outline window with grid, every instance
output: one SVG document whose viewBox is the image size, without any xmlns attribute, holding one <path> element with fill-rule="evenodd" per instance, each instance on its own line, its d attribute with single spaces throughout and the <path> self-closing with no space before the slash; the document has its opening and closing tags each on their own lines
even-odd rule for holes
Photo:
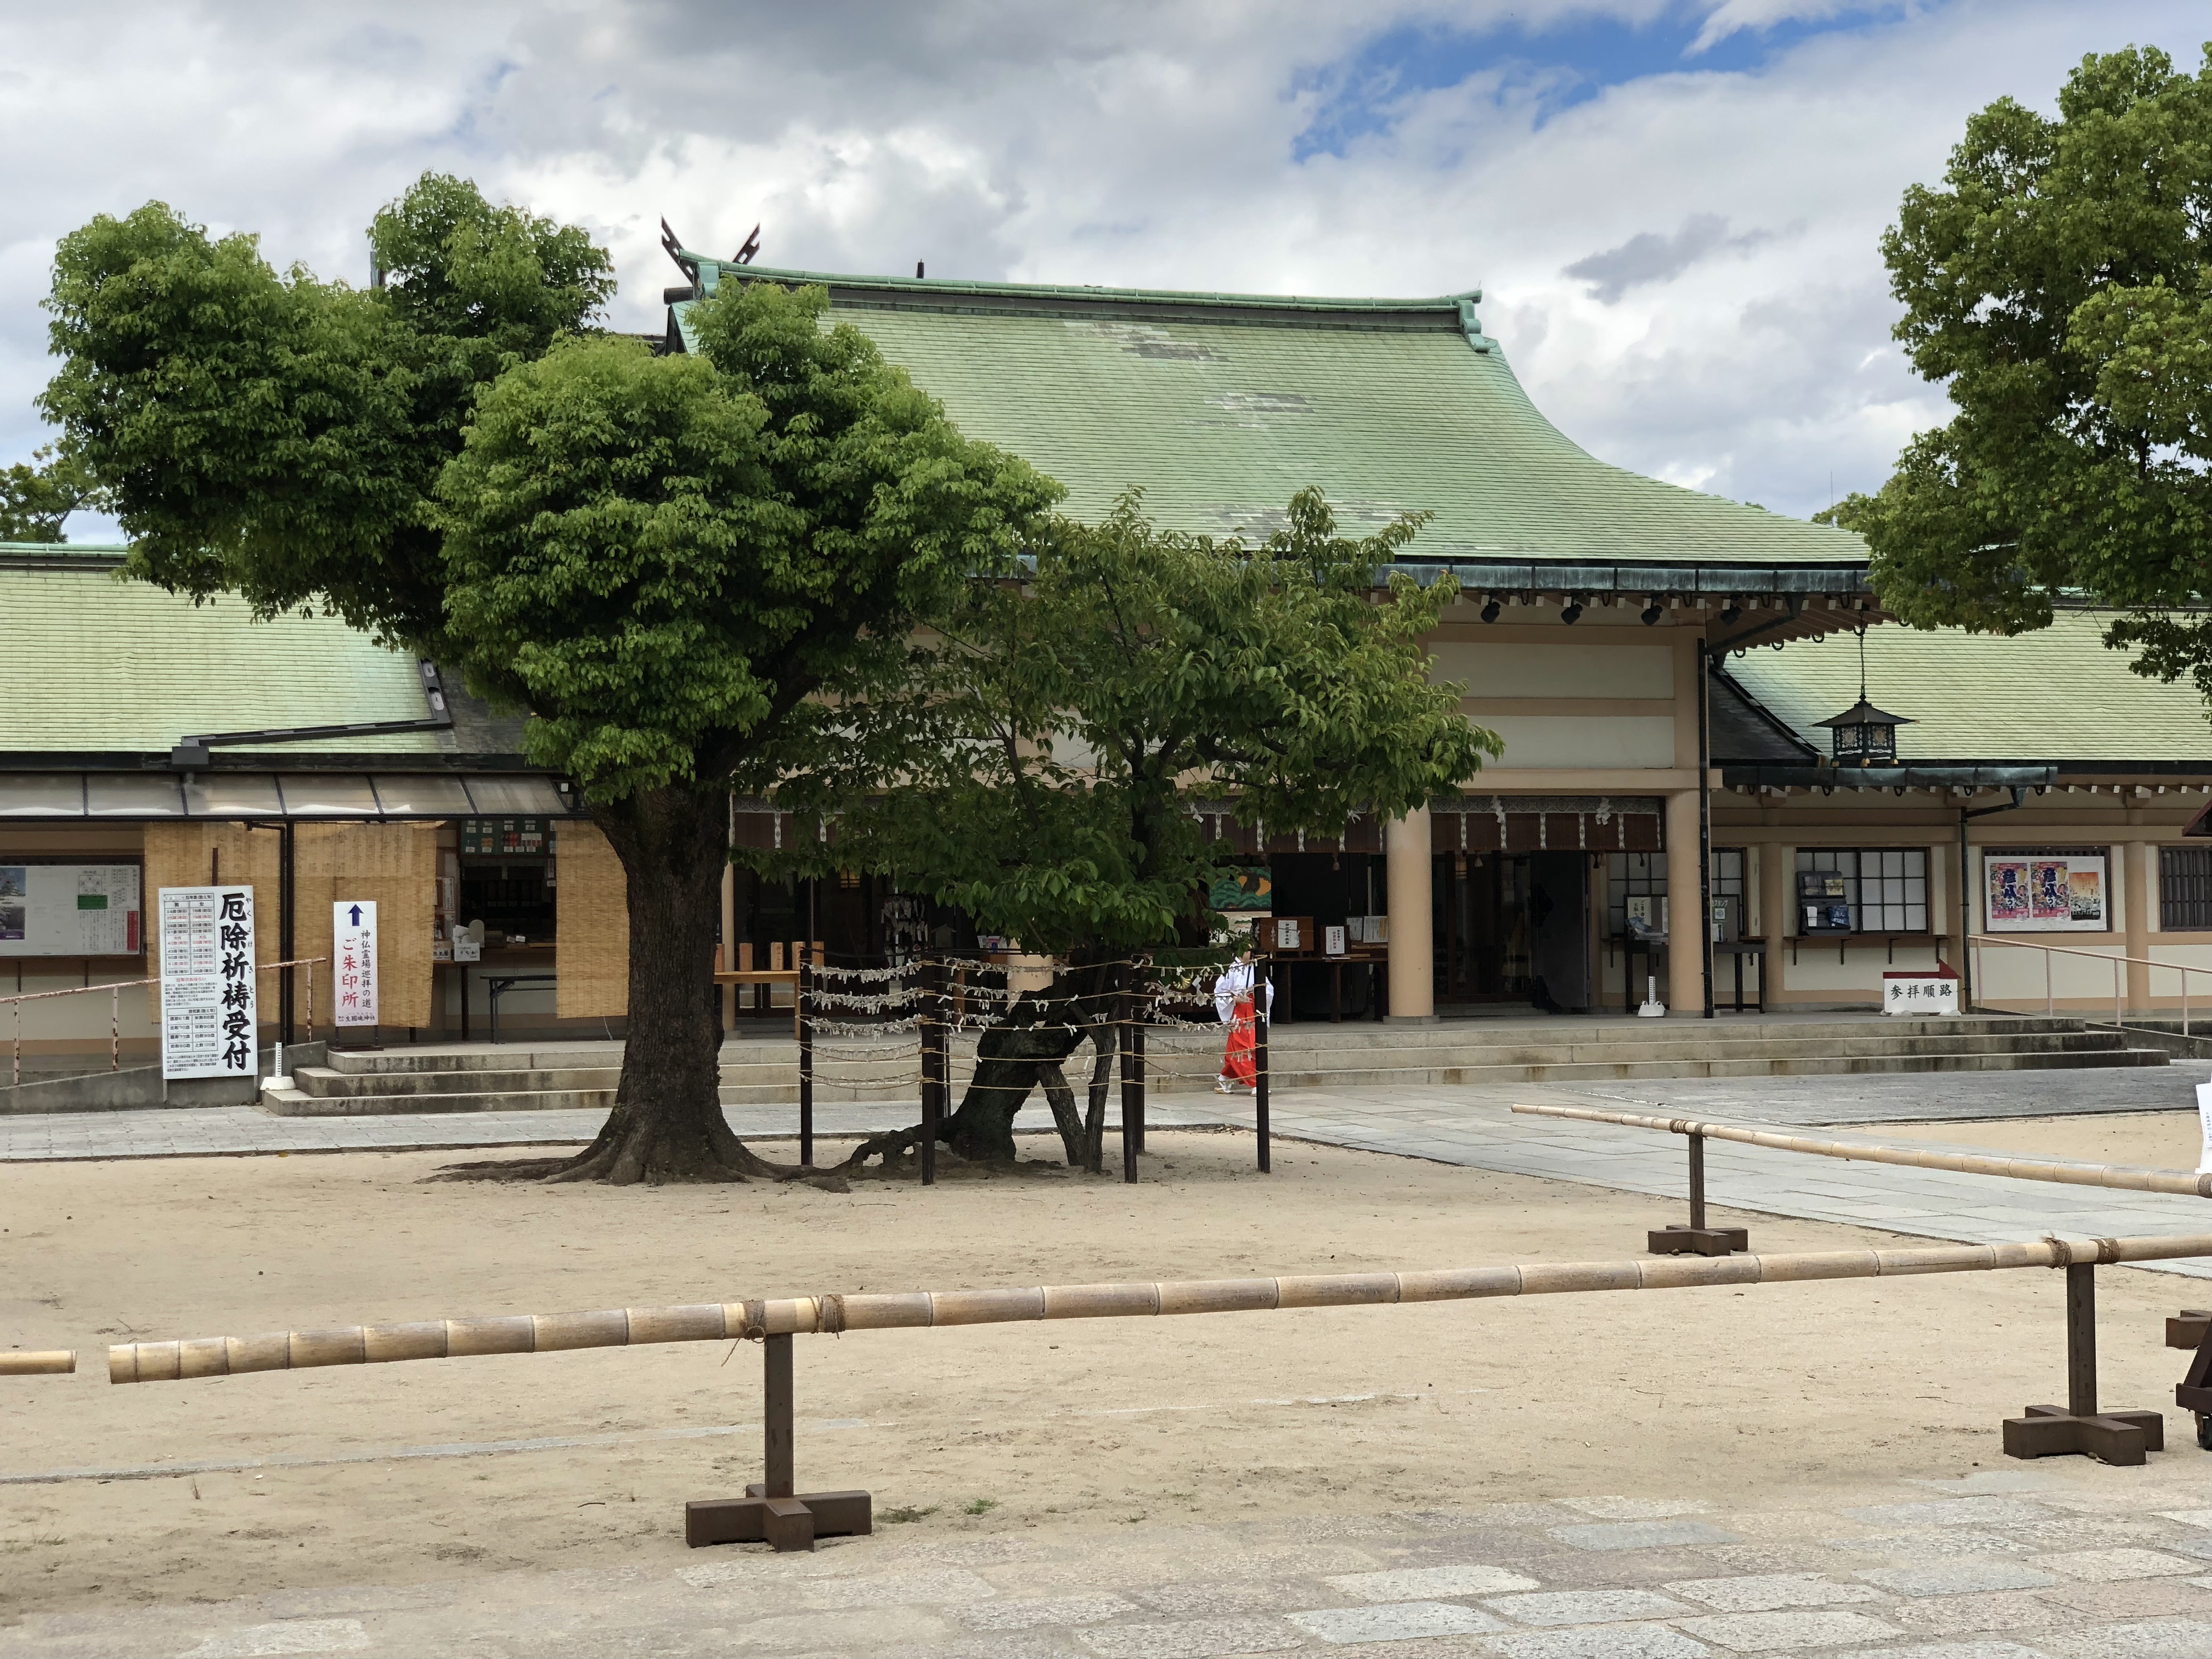
<svg viewBox="0 0 2212 1659">
<path fill-rule="evenodd" d="M 1607 855 L 1608 870 L 1607 936 L 1620 938 L 1627 933 L 1627 902 L 1631 896 L 1662 897 L 1667 893 L 1666 860 L 1662 853 L 1613 853 Z M 1657 906 L 1654 904 L 1652 927 L 1657 927 Z"/>
<path fill-rule="evenodd" d="M 2159 853 L 2160 928 L 2166 931 L 2212 931 L 2212 848 L 2161 848 Z"/>
<path fill-rule="evenodd" d="M 1850 906 L 1853 932 L 1923 933 L 1929 931 L 1928 854 L 1926 848 L 1799 848 L 1796 854 L 1796 871 L 1839 876 L 1844 883 L 1843 902 Z"/>
<path fill-rule="evenodd" d="M 1608 855 L 1607 936 L 1620 937 L 1626 934 L 1627 900 L 1632 896 L 1662 897 L 1667 894 L 1666 855 L 1662 853 L 1614 853 Z M 1741 848 L 1714 848 L 1711 855 L 1711 890 L 1715 896 L 1733 895 L 1741 901 L 1745 894 L 1745 851 Z"/>
</svg>

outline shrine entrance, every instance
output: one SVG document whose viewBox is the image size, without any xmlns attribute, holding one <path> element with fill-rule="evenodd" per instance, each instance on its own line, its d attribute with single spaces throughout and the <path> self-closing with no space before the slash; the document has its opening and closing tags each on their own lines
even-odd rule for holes
<svg viewBox="0 0 2212 1659">
<path fill-rule="evenodd" d="M 1589 855 L 1577 851 L 1523 852 L 1451 853 L 1435 855 L 1432 869 L 1437 1004 L 1468 1011 L 1528 1009 L 1583 1012 L 1593 1000 L 1590 911 L 1594 887 Z"/>
</svg>

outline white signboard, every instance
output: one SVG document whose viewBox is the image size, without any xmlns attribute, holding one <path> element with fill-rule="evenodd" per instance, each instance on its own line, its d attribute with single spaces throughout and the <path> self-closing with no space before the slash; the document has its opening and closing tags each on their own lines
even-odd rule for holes
<svg viewBox="0 0 2212 1659">
<path fill-rule="evenodd" d="M 95 956 L 137 955 L 143 949 L 140 872 L 136 865 L 28 864 L 0 862 L 0 957 Z"/>
<path fill-rule="evenodd" d="M 378 1025 L 378 980 L 377 907 L 374 901 L 338 901 L 333 904 L 333 953 L 335 1022 L 339 1027 Z"/>
<path fill-rule="evenodd" d="M 2111 927 L 2106 856 L 1990 853 L 1983 855 L 1985 923 L 1990 933 L 2041 931 L 2108 931 Z"/>
<path fill-rule="evenodd" d="M 210 886 L 159 889 L 158 905 L 163 1074 L 167 1079 L 256 1077 L 258 1010 L 252 888 Z"/>
<path fill-rule="evenodd" d="M 1919 974 L 1891 972 L 1883 974 L 1884 1011 L 1887 1015 L 1913 1017 L 1937 1015 L 1958 1014 L 1959 981 L 1955 976 L 1935 973 Z"/>
</svg>

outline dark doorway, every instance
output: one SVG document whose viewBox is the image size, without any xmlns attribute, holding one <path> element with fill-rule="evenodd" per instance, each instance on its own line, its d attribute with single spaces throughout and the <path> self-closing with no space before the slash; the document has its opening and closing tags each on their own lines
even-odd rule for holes
<svg viewBox="0 0 2212 1659">
<path fill-rule="evenodd" d="M 1591 1003 L 1589 901 L 1589 858 L 1582 852 L 1547 852 L 1528 854 L 1531 998 L 1536 1006 L 1573 1012 L 1585 1012 Z"/>
<path fill-rule="evenodd" d="M 1433 864 L 1435 997 L 1439 1006 L 1525 1006 L 1579 1012 L 1589 1006 L 1591 983 L 1589 939 L 1589 856 L 1580 852 L 1440 854 Z"/>
</svg>

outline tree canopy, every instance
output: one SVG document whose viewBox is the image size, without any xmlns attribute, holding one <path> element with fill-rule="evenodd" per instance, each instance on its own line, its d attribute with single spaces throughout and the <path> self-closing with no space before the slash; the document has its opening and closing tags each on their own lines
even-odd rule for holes
<svg viewBox="0 0 2212 1659">
<path fill-rule="evenodd" d="M 270 266 L 249 234 L 215 238 L 164 204 L 150 203 L 121 219 L 101 215 L 58 243 L 49 300 L 51 345 L 63 362 L 39 405 L 64 431 L 64 454 L 95 479 L 133 545 L 133 573 L 192 596 L 234 592 L 264 613 L 319 605 L 375 634 L 440 655 L 445 620 L 443 537 L 434 494 L 441 469 L 456 454 L 477 392 L 512 365 L 542 355 L 559 336 L 588 329 L 615 288 L 611 258 L 582 230 L 485 201 L 469 182 L 433 173 L 374 217 L 369 240 L 384 284 L 364 289 Z"/>
<path fill-rule="evenodd" d="M 2131 613 L 2107 634 L 2108 643 L 2143 647 L 2137 669 L 2168 678 L 2190 672 L 2212 694 L 2212 626 L 2181 612 L 2212 593 L 2212 51 L 2197 76 L 2179 73 L 2161 52 L 2134 48 L 2082 60 L 2060 93 L 2055 117 L 2002 98 L 1972 117 L 1939 187 L 1912 187 L 1881 247 L 1905 316 L 1894 329 L 1916 370 L 1947 388 L 1958 413 L 1944 426 L 1917 435 L 1880 493 L 1848 498 L 1832 516 L 1869 538 L 1875 582 L 1887 605 L 1910 623 L 2013 634 L 2047 624 L 2054 603 L 2072 593 Z"/>
<path fill-rule="evenodd" d="M 1206 943 L 1206 892 L 1224 857 L 1188 808 L 1191 793 L 1223 799 L 1246 824 L 1335 835 L 1362 810 L 1394 817 L 1457 786 L 1502 745 L 1460 714 L 1460 688 L 1431 684 L 1419 640 L 1458 591 L 1449 577 L 1424 589 L 1400 574 L 1377 603 L 1378 569 L 1419 532 L 1415 515 L 1362 539 L 1342 537 L 1322 494 L 1309 489 L 1290 502 L 1287 527 L 1255 548 L 1159 527 L 1133 490 L 1096 526 L 1056 520 L 1019 582 L 969 583 L 939 623 L 922 676 L 929 726 L 906 779 L 857 823 L 875 856 L 913 884 L 968 911 L 983 932 L 1018 936 L 1028 948 L 1073 956 Z"/>
<path fill-rule="evenodd" d="M 638 340 L 576 338 L 507 372 L 482 392 L 463 447 L 438 486 L 447 536 L 447 638 L 471 679 L 532 710 L 532 756 L 579 777 L 591 799 L 610 802 L 662 787 L 766 793 L 783 782 L 854 771 L 850 723 L 839 709 L 899 672 L 913 624 L 947 604 L 969 575 L 1009 568 L 1059 489 L 1018 459 L 968 440 L 855 328 L 823 328 L 824 292 L 732 283 L 692 312 L 698 355 L 659 356 Z"/>
</svg>

